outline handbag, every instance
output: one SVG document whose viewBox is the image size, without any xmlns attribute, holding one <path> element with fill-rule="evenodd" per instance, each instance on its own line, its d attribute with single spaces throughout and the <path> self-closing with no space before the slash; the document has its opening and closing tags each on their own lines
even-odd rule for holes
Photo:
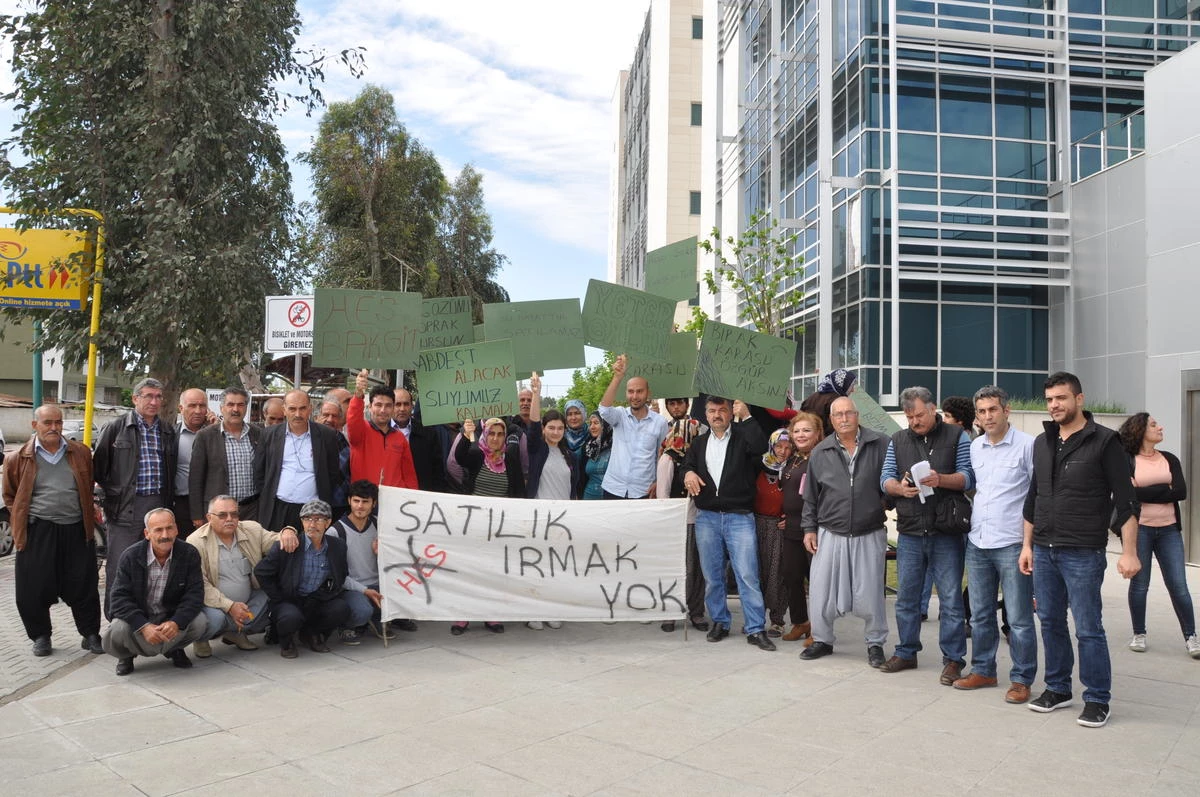
<svg viewBox="0 0 1200 797">
<path fill-rule="evenodd" d="M 972 505 L 970 500 L 963 492 L 946 490 L 938 493 L 934 516 L 934 527 L 938 532 L 952 534 L 967 534 L 971 528 L 971 519 Z"/>
</svg>

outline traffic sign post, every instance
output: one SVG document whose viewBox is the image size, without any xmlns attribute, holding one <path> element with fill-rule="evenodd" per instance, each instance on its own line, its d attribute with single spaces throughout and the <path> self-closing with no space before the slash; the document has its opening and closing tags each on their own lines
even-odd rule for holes
<svg viewBox="0 0 1200 797">
<path fill-rule="evenodd" d="M 302 355 L 311 354 L 313 345 L 313 296 L 266 296 L 264 352 L 275 354 L 295 355 L 294 388 L 300 388 Z"/>
</svg>

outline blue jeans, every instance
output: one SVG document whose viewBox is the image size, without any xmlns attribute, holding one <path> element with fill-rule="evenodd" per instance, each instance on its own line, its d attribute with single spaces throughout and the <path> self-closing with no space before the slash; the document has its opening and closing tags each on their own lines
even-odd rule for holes
<svg viewBox="0 0 1200 797">
<path fill-rule="evenodd" d="M 1067 622 L 1068 605 L 1074 620 L 1079 653 L 1079 678 L 1084 687 L 1083 700 L 1108 704 L 1111 696 L 1111 663 L 1102 618 L 1101 588 L 1107 564 L 1106 550 L 1102 548 L 1055 548 L 1034 544 L 1033 588 L 1037 599 L 1037 615 L 1041 624 L 1044 651 L 1046 688 L 1057 692 L 1071 695 L 1074 658 Z"/>
<path fill-rule="evenodd" d="M 1175 525 L 1164 527 L 1151 527 L 1139 525 L 1137 544 L 1137 552 L 1141 565 L 1139 573 L 1130 580 L 1128 599 L 1134 634 L 1146 634 L 1146 613 L 1147 597 L 1152 571 L 1152 556 L 1157 557 L 1171 601 L 1185 639 L 1196 633 L 1193 605 L 1186 579 L 1183 542 L 1180 529 Z"/>
<path fill-rule="evenodd" d="M 943 663 L 965 664 L 966 655 L 966 631 L 961 588 L 964 565 L 964 536 L 945 534 L 901 534 L 897 544 L 897 562 L 898 590 L 895 612 L 899 642 L 894 655 L 904 659 L 913 659 L 922 648 L 920 639 L 921 623 L 920 600 L 926 572 L 931 570 L 939 598 L 939 640 Z"/>
<path fill-rule="evenodd" d="M 261 590 L 252 590 L 251 594 L 246 603 L 254 618 L 241 629 L 243 633 L 257 633 L 265 631 L 269 622 L 268 609 L 268 599 L 266 593 Z M 225 611 L 204 605 L 203 612 L 208 621 L 207 631 L 203 638 L 207 640 L 212 639 L 227 633 L 238 633 L 237 625 Z"/>
<path fill-rule="evenodd" d="M 724 561 L 727 552 L 737 581 L 747 635 L 759 633 L 765 629 L 764 602 L 760 587 L 755 518 L 753 513 L 725 513 L 699 509 L 696 514 L 695 537 L 705 581 L 705 605 L 714 623 L 730 629 L 731 619 L 726 598 Z"/>
<path fill-rule="evenodd" d="M 1032 685 L 1037 671 L 1037 645 L 1032 606 L 1032 578 L 1021 573 L 1019 567 L 1020 543 L 993 549 L 979 548 L 968 540 L 965 557 L 971 607 L 972 627 L 972 672 L 988 677 L 996 677 L 996 656 L 999 637 L 997 619 L 997 587 L 1002 588 L 1010 629 L 1010 652 L 1012 663 L 1009 675 L 1010 682 Z"/>
<path fill-rule="evenodd" d="M 374 617 L 381 616 L 380 609 L 363 593 L 348 589 L 343 591 L 343 597 L 350 609 L 350 614 L 345 626 L 352 629 L 359 628 L 367 624 Z M 367 585 L 375 589 L 379 589 L 377 585 Z"/>
</svg>

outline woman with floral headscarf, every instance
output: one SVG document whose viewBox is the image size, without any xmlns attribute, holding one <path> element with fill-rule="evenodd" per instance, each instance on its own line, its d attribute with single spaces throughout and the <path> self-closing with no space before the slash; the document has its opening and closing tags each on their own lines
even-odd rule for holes
<svg viewBox="0 0 1200 797">
<path fill-rule="evenodd" d="M 578 461 L 582 455 L 582 450 L 590 435 L 587 421 L 588 415 L 585 404 L 580 399 L 571 399 L 565 403 L 563 410 L 566 428 L 564 440 L 571 453 Z"/>
<path fill-rule="evenodd" d="M 585 500 L 599 500 L 604 498 L 602 484 L 611 453 L 612 437 L 612 428 L 596 411 L 588 416 L 587 426 L 589 435 L 582 448 L 581 465 L 583 469 L 584 484 L 581 497 Z"/>
<path fill-rule="evenodd" d="M 822 419 L 824 437 L 834 434 L 830 418 L 830 407 L 837 398 L 849 396 L 855 389 L 857 376 L 854 372 L 843 368 L 839 368 L 825 375 L 819 384 L 816 391 L 805 399 L 800 408 L 804 412 L 808 412 L 816 415 Z"/>
<path fill-rule="evenodd" d="M 782 469 L 792 455 L 792 445 L 787 429 L 778 429 L 770 435 L 768 448 L 762 459 L 762 469 L 758 476 L 754 509 L 756 518 L 760 581 L 765 607 L 769 616 L 768 637 L 781 637 L 783 632 L 784 615 L 788 607 L 780 571 L 782 555 L 783 495 Z"/>
</svg>

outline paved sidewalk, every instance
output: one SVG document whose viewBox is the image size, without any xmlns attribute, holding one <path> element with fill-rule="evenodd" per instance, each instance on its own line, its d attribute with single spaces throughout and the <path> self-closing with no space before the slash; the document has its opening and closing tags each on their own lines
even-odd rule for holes
<svg viewBox="0 0 1200 797">
<path fill-rule="evenodd" d="M 452 638 L 444 623 L 426 623 L 386 649 L 377 639 L 285 662 L 274 647 L 247 653 L 220 644 L 190 672 L 177 671 L 164 659 L 138 659 L 134 675 L 117 679 L 110 657 L 99 657 L 0 709 L 0 769 L 6 794 L 166 795 L 170 794 L 409 795 L 713 795 L 881 793 L 935 795 L 1195 795 L 1200 781 L 1200 662 L 1187 658 L 1160 577 L 1153 577 L 1148 653 L 1129 653 L 1125 585 L 1110 562 L 1103 592 L 1114 668 L 1114 710 L 1108 728 L 1086 730 L 1075 723 L 1080 705 L 1046 715 L 1003 703 L 1003 689 L 960 692 L 937 684 L 936 623 L 926 623 L 920 669 L 888 676 L 867 667 L 858 619 L 840 620 L 835 656 L 801 663 L 798 644 L 781 643 L 777 653 L 762 653 L 736 636 L 714 645 L 697 632 L 665 634 L 655 625 L 568 624 L 560 631 L 533 632 L 513 623 L 502 636 L 476 629 Z M 1188 570 L 1194 596 L 1200 594 L 1200 570 Z"/>
</svg>

